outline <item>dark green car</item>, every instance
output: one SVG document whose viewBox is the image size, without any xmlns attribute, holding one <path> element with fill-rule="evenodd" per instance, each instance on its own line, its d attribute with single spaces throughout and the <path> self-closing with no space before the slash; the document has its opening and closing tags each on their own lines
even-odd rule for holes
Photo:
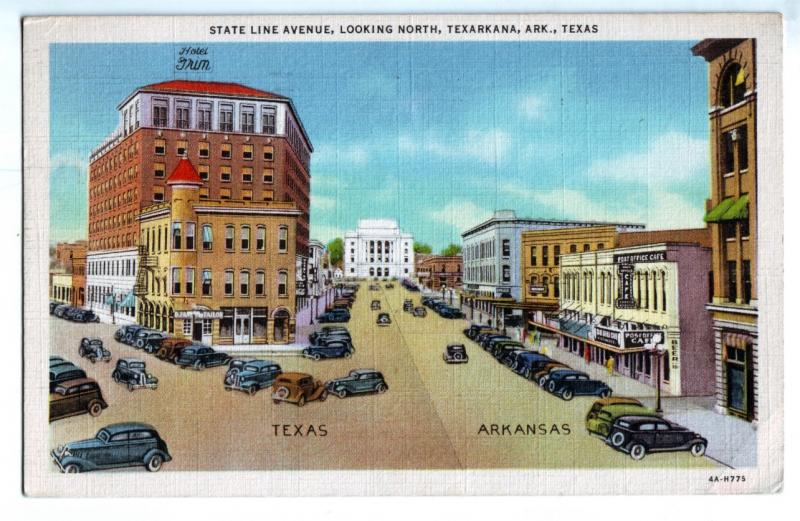
<svg viewBox="0 0 800 521">
<path fill-rule="evenodd" d="M 326 382 L 326 387 L 330 393 L 337 395 L 340 398 L 344 398 L 349 395 L 365 393 L 382 393 L 389 389 L 382 374 L 374 369 L 358 369 L 350 371 L 348 376 Z"/>
<path fill-rule="evenodd" d="M 631 415 L 640 416 L 650 416 L 659 417 L 660 415 L 653 410 L 644 406 L 631 403 L 623 403 L 617 404 L 605 405 L 598 410 L 590 412 L 586 419 L 586 427 L 590 434 L 593 434 L 605 439 L 609 436 L 611 427 L 616 419 L 622 416 L 627 416 Z"/>
</svg>

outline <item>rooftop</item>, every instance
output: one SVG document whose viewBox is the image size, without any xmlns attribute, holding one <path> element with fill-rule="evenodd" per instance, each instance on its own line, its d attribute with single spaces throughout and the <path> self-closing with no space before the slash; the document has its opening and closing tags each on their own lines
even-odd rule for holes
<svg viewBox="0 0 800 521">
<path fill-rule="evenodd" d="M 172 80 L 146 85 L 135 90 L 140 91 L 152 91 L 186 93 L 219 95 L 240 96 L 288 100 L 285 96 L 276 93 L 260 90 L 237 83 L 229 82 L 201 81 L 187 80 Z"/>
</svg>

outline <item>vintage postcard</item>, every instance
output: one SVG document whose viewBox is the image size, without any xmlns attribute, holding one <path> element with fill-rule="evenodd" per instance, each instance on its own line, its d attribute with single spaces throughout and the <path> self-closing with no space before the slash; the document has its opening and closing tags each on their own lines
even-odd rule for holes
<svg viewBox="0 0 800 521">
<path fill-rule="evenodd" d="M 24 343 L 24 491 L 33 496 L 222 495 L 742 494 L 779 491 L 783 480 L 782 18 L 776 14 L 691 15 L 464 15 L 118 17 L 38 17 L 23 19 L 25 264 Z"/>
</svg>

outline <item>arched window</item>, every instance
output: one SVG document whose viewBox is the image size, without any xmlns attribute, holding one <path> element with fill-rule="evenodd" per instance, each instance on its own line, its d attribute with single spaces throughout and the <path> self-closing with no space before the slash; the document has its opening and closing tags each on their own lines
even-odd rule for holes
<svg viewBox="0 0 800 521">
<path fill-rule="evenodd" d="M 606 274 L 601 272 L 600 277 L 600 291 L 599 300 L 600 304 L 605 304 L 606 296 L 605 290 L 606 286 L 605 282 L 606 278 Z"/>
<path fill-rule="evenodd" d="M 645 272 L 644 277 L 644 285 L 645 291 L 643 304 L 644 308 L 648 309 L 650 308 L 649 287 L 650 282 L 649 281 L 649 272 Z"/>
<path fill-rule="evenodd" d="M 554 295 L 556 298 L 560 298 L 560 296 L 559 277 L 554 277 L 553 280 L 554 291 Z"/>
<path fill-rule="evenodd" d="M 652 273 L 653 295 L 653 309 L 654 311 L 658 311 L 658 297 L 657 288 L 658 290 L 657 283 L 657 274 L 655 271 Z"/>
<path fill-rule="evenodd" d="M 665 312 L 667 311 L 667 307 L 666 286 L 666 275 L 665 271 L 661 271 L 661 285 L 662 289 L 661 293 L 662 299 L 662 311 Z"/>
<path fill-rule="evenodd" d="M 543 276 L 542 279 L 542 285 L 544 289 L 542 296 L 547 297 L 549 296 L 550 292 L 549 283 L 549 279 L 547 276 Z"/>
<path fill-rule="evenodd" d="M 288 247 L 288 228 L 285 226 L 280 226 L 278 232 L 278 248 L 280 252 L 286 252 Z"/>
<path fill-rule="evenodd" d="M 719 105 L 723 108 L 732 106 L 744 100 L 744 96 L 746 89 L 744 69 L 737 63 L 730 63 L 723 72 L 719 87 Z"/>
</svg>

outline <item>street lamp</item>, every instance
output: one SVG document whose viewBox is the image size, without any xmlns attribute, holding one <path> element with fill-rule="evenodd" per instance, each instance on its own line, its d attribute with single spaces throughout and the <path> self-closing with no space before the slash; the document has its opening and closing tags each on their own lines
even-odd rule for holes
<svg viewBox="0 0 800 521">
<path fill-rule="evenodd" d="M 661 405 L 661 392 L 660 388 L 661 380 L 661 360 L 666 351 L 663 335 L 659 333 L 653 336 L 651 343 L 646 345 L 645 348 L 651 357 L 655 359 L 656 373 L 656 412 L 660 414 L 663 413 Z"/>
</svg>

